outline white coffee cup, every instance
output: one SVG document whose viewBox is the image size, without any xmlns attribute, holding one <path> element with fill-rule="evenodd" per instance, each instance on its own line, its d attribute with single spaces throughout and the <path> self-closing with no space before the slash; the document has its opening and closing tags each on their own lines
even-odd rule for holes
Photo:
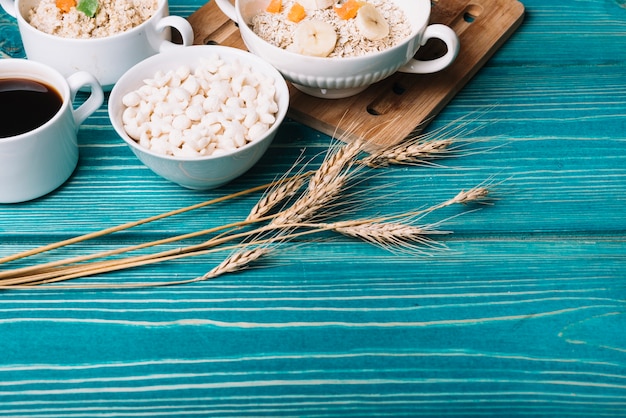
<svg viewBox="0 0 626 418">
<path fill-rule="evenodd" d="M 0 0 L 0 4 L 6 12 L 17 19 L 19 30 L 27 58 L 50 65 L 66 76 L 79 71 L 87 71 L 96 77 L 105 90 L 109 90 L 124 72 L 137 63 L 169 47 L 181 46 L 171 42 L 171 27 L 180 32 L 183 47 L 193 44 L 193 30 L 189 22 L 181 16 L 169 16 L 168 0 L 159 0 L 157 12 L 145 22 L 125 32 L 102 38 L 80 39 L 66 38 L 48 34 L 33 27 L 28 21 L 28 13 L 41 0 Z"/>
<path fill-rule="evenodd" d="M 42 196 L 56 189 L 70 177 L 78 163 L 78 152 L 77 133 L 80 125 L 103 104 L 104 96 L 103 90 L 95 77 L 84 71 L 78 72 L 66 77 L 56 70 L 39 62 L 16 58 L 17 59 L 0 59 L 0 80 L 24 79 L 36 81 L 56 90 L 61 99 L 61 107 L 49 120 L 42 125 L 24 133 L 0 138 L 0 203 L 12 203 L 28 201 Z M 73 103 L 78 90 L 89 92 L 89 96 L 75 109 Z"/>
<path fill-rule="evenodd" d="M 429 24 L 431 9 L 431 0 L 391 0 L 405 13 L 411 27 L 411 34 L 396 45 L 384 50 L 354 57 L 319 57 L 303 55 L 275 46 L 264 40 L 254 32 L 250 26 L 253 16 L 265 10 L 269 0 L 236 0 L 234 5 L 228 0 L 214 0 L 223 13 L 238 24 L 241 37 L 249 51 L 261 57 L 279 70 L 287 80 L 304 93 L 321 98 L 340 98 L 352 96 L 364 90 L 370 85 L 398 72 L 421 74 L 438 72 L 449 66 L 456 58 L 460 49 L 458 36 L 450 27 L 440 24 Z M 443 56 L 430 60 L 420 60 L 413 58 L 420 47 L 430 39 L 438 39 L 446 45 L 447 51 Z"/>
</svg>

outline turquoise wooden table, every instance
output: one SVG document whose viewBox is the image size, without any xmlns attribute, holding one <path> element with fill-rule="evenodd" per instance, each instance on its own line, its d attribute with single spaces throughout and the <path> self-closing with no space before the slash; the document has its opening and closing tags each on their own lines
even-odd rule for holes
<svg viewBox="0 0 626 418">
<path fill-rule="evenodd" d="M 525 0 L 525 22 L 426 128 L 426 132 L 456 128 L 465 119 L 464 131 L 454 134 L 463 151 L 432 166 L 392 166 L 380 169 L 356 184 L 352 195 L 364 200 L 352 208 L 360 213 L 399 213 L 435 205 L 477 185 L 487 185 L 493 198 L 488 205 L 453 205 L 418 220 L 452 233 L 433 237 L 435 246 L 397 252 L 333 233 L 298 239 L 279 247 L 262 262 L 212 280 L 161 287 L 122 288 L 127 283 L 184 281 L 202 276 L 225 258 L 225 253 L 185 258 L 58 283 L 79 288 L 36 287 L 0 291 L 0 417 L 71 417 L 202 416 L 220 417 L 513 416 L 626 416 L 626 42 L 626 6 L 622 0 Z M 76 172 L 62 188 L 36 201 L 0 206 L 0 257 L 199 203 L 269 182 L 284 173 L 301 157 L 315 167 L 332 142 L 331 137 L 290 119 L 284 124 L 270 150 L 250 172 L 222 189 L 204 192 L 185 190 L 150 173 L 114 134 L 104 106 L 79 130 L 80 160 Z M 242 220 L 261 194 L 255 193 L 3 265 L 3 269 L 103 251 Z M 3 12 L 0 16 L 1 48 L 6 57 L 24 56 L 15 22 Z M 188 17 L 205 3 L 201 0 L 171 0 L 171 13 Z M 85 288 L 102 283 L 113 288 Z"/>
</svg>

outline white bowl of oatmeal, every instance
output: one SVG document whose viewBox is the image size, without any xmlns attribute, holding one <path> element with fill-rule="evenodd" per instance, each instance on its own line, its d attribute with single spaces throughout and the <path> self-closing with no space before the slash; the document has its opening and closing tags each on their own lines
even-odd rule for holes
<svg viewBox="0 0 626 418">
<path fill-rule="evenodd" d="M 157 175 L 187 188 L 200 190 L 216 188 L 242 175 L 258 162 L 270 145 L 286 115 L 289 104 L 289 92 L 286 81 L 276 69 L 257 56 L 239 49 L 214 45 L 196 45 L 183 48 L 176 48 L 153 56 L 137 64 L 122 76 L 111 91 L 108 103 L 109 116 L 113 127 L 138 158 Z"/>
<path fill-rule="evenodd" d="M 325 98 L 340 98 L 355 95 L 375 83 L 398 71 L 412 73 L 433 73 L 444 69 L 454 61 L 460 48 L 457 35 L 451 28 L 440 24 L 429 24 L 431 5 L 430 0 L 303 0 L 296 2 L 302 6 L 298 11 L 295 0 L 236 0 L 234 5 L 228 0 L 215 0 L 221 11 L 238 24 L 241 36 L 248 49 L 274 65 L 296 88 L 310 95 Z M 432 38 L 445 42 L 447 53 L 435 59 L 422 61 L 414 58 L 419 48 Z"/>
<path fill-rule="evenodd" d="M 172 47 L 182 46 L 170 41 L 172 28 L 180 34 L 183 47 L 193 44 L 193 29 L 187 20 L 179 16 L 170 16 L 168 0 L 63 0 L 77 5 L 66 8 L 60 8 L 55 0 L 0 0 L 0 3 L 7 13 L 16 18 L 27 58 L 50 65 L 66 76 L 80 70 L 89 72 L 96 77 L 105 90 L 109 90 L 124 72 L 143 59 Z M 97 7 L 90 10 L 80 6 L 85 4 Z"/>
</svg>

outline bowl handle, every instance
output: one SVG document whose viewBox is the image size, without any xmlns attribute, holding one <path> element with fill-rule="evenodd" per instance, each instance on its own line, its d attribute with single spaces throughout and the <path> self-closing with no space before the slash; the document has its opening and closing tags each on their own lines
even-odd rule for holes
<svg viewBox="0 0 626 418">
<path fill-rule="evenodd" d="M 180 16 L 166 16 L 157 23 L 156 28 L 158 31 L 162 31 L 168 28 L 173 28 L 178 31 L 182 39 L 182 46 L 191 46 L 194 41 L 194 35 L 192 26 L 186 19 Z M 168 40 L 164 40 L 159 47 L 159 52 L 162 52 L 169 48 L 174 47 L 181 46 Z"/>
<path fill-rule="evenodd" d="M 226 16 L 232 20 L 232 21 L 237 22 L 235 7 L 229 0 L 215 0 L 216 3 L 219 8 Z M 4 0 L 0 0 L 1 1 L 6 1 Z"/>
<path fill-rule="evenodd" d="M 399 69 L 400 72 L 422 74 L 433 73 L 442 70 L 451 64 L 456 58 L 460 49 L 460 44 L 459 39 L 455 32 L 450 27 L 440 24 L 432 24 L 427 27 L 422 37 L 421 44 L 423 47 L 429 39 L 438 39 L 444 42 L 447 48 L 446 54 L 441 57 L 431 60 L 420 60 L 412 59 Z"/>
</svg>

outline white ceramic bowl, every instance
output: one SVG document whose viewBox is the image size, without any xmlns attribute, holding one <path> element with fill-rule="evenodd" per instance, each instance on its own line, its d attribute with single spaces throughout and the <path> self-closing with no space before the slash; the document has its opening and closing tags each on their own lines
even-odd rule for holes
<svg viewBox="0 0 626 418">
<path fill-rule="evenodd" d="M 398 71 L 419 74 L 438 72 L 454 62 L 460 47 L 458 38 L 454 31 L 447 26 L 439 24 L 428 25 L 431 11 L 431 0 L 393 0 L 405 13 L 410 22 L 412 32 L 404 41 L 393 47 L 379 52 L 357 57 L 337 58 L 305 56 L 274 46 L 254 33 L 249 25 L 256 14 L 264 10 L 270 0 L 236 0 L 234 5 L 228 0 L 215 0 L 220 9 L 231 19 L 238 24 L 241 36 L 249 51 L 263 58 L 277 68 L 298 89 L 310 95 L 323 98 L 341 98 L 358 94 L 370 85 L 387 77 Z M 447 51 L 445 55 L 433 60 L 421 61 L 413 58 L 419 48 L 432 38 L 439 39 L 446 43 Z"/>
<path fill-rule="evenodd" d="M 193 30 L 189 22 L 182 17 L 169 15 L 168 0 L 158 0 L 158 9 L 150 19 L 127 31 L 106 37 L 87 39 L 67 38 L 49 34 L 37 29 L 28 22 L 28 12 L 38 5 L 41 0 L 0 0 L 0 3 L 7 13 L 16 18 L 27 58 L 44 63 L 58 70 L 62 75 L 67 76 L 78 71 L 86 71 L 96 77 L 105 90 L 109 90 L 122 74 L 133 65 L 150 56 L 170 48 L 181 46 L 170 42 L 172 27 L 180 33 L 183 45 L 187 46 L 192 44 L 194 39 Z"/>
<path fill-rule="evenodd" d="M 251 53 L 235 48 L 211 45 L 203 45 L 172 49 L 146 59 L 133 67 L 122 76 L 111 91 L 108 104 L 109 117 L 115 130 L 140 160 L 155 173 L 186 188 L 203 190 L 218 187 L 242 175 L 258 161 L 269 147 L 286 115 L 289 104 L 289 91 L 285 80 L 275 68 Z M 216 53 L 227 64 L 238 62 L 250 65 L 255 72 L 269 76 L 275 80 L 276 98 L 278 105 L 276 120 L 264 136 L 233 151 L 219 156 L 191 157 L 174 157 L 154 152 L 140 145 L 127 134 L 123 126 L 122 115 L 124 108 L 122 98 L 128 93 L 142 86 L 145 79 L 153 78 L 156 72 L 160 70 L 164 72 L 179 69 L 183 64 L 195 69 L 202 60 L 212 57 Z"/>
</svg>

